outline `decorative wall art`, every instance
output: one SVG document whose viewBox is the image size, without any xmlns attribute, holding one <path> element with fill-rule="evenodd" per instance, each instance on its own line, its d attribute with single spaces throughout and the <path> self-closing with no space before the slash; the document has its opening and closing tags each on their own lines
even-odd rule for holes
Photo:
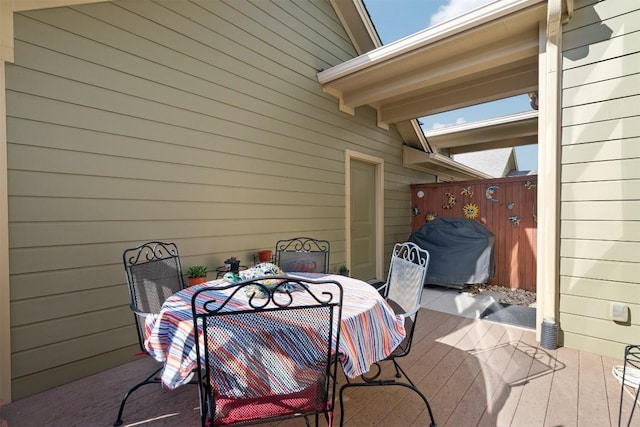
<svg viewBox="0 0 640 427">
<path fill-rule="evenodd" d="M 425 222 L 430 222 L 436 219 L 437 217 L 437 213 L 430 211 L 425 216 Z"/>
<path fill-rule="evenodd" d="M 453 205 L 454 207 L 456 203 L 456 199 L 455 196 L 451 193 L 448 192 L 444 194 L 448 199 L 447 204 L 445 205 L 443 205 L 443 209 L 447 209 L 448 210 L 453 208 Z"/>
<path fill-rule="evenodd" d="M 496 236 L 495 276 L 489 279 L 489 284 L 499 284 L 534 291 L 536 286 L 537 213 L 537 176 L 531 175 L 488 179 L 418 184 L 411 184 L 411 200 L 409 207 L 418 207 L 419 213 L 415 216 L 410 215 L 413 232 L 426 224 L 438 223 L 439 219 L 457 219 L 482 224 Z"/>
<path fill-rule="evenodd" d="M 463 207 L 463 213 L 466 218 L 470 219 L 474 219 L 478 217 L 479 213 L 479 209 L 477 205 L 475 204 L 468 204 Z"/>
<path fill-rule="evenodd" d="M 493 196 L 496 190 L 500 188 L 499 186 L 495 185 L 491 186 L 488 186 L 485 191 L 485 195 L 488 201 L 489 200 L 491 202 L 498 202 L 498 199 L 495 199 Z"/>
</svg>

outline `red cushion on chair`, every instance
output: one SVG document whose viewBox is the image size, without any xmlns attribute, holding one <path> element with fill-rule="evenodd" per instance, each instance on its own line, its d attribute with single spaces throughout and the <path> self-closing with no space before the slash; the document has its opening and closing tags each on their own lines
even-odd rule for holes
<svg viewBox="0 0 640 427">
<path fill-rule="evenodd" d="M 221 397 L 216 398 L 216 421 L 215 425 L 224 425 L 248 421 L 277 417 L 306 412 L 313 412 L 326 409 L 327 402 L 319 399 L 316 384 L 299 392 L 283 395 L 276 395 L 268 397 L 263 397 L 243 399 L 233 399 Z"/>
</svg>

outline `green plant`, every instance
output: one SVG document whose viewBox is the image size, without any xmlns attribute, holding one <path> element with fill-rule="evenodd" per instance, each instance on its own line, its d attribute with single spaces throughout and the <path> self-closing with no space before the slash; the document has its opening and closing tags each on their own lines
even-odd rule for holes
<svg viewBox="0 0 640 427">
<path fill-rule="evenodd" d="M 187 271 L 188 277 L 192 278 L 205 277 L 207 276 L 207 267 L 205 266 L 195 265 L 190 267 Z"/>
<path fill-rule="evenodd" d="M 346 276 L 349 274 L 349 270 L 347 266 L 343 264 L 338 269 L 338 274 Z"/>
</svg>

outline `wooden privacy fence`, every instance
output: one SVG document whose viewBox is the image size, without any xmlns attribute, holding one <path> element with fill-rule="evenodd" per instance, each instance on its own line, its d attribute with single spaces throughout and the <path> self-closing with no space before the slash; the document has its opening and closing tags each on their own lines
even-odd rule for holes
<svg viewBox="0 0 640 427">
<path fill-rule="evenodd" d="M 495 275 L 487 283 L 536 292 L 537 205 L 537 175 L 432 184 L 411 184 L 412 198 L 412 232 L 417 230 L 432 217 L 451 218 L 469 218 L 479 222 L 495 234 Z"/>
</svg>

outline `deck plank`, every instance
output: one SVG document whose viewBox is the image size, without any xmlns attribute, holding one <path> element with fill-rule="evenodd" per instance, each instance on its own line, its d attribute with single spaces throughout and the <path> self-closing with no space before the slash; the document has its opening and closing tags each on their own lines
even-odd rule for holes
<svg viewBox="0 0 640 427">
<path fill-rule="evenodd" d="M 471 384 L 464 394 L 458 406 L 466 409 L 462 411 L 453 410 L 451 415 L 442 426 L 462 426 L 473 425 L 482 418 L 484 413 L 491 410 L 490 403 L 496 389 L 500 375 L 495 374 L 504 368 L 504 360 L 501 361 L 502 345 L 507 344 L 510 337 L 502 325 L 495 324 L 482 342 L 482 348 L 477 348 L 474 352 L 479 362 L 479 368 Z"/>
<path fill-rule="evenodd" d="M 558 363 L 557 369 L 554 373 L 549 396 L 549 401 L 546 413 L 545 426 L 559 426 L 572 427 L 577 426 L 578 418 L 578 393 L 579 371 L 579 353 L 577 350 L 561 347 L 556 350 L 556 356 Z"/>
<path fill-rule="evenodd" d="M 512 425 L 523 426 L 540 426 L 544 425 L 546 410 L 548 404 L 554 370 L 557 365 L 555 361 L 556 351 L 545 350 L 537 347 L 533 334 L 523 334 L 523 341 L 533 351 L 530 356 L 533 360 L 526 380 L 522 388 L 522 393 L 512 421 Z"/>
<path fill-rule="evenodd" d="M 579 377 L 578 404 L 578 424 L 583 425 L 589 421 L 593 425 L 605 425 L 610 423 L 611 417 L 609 410 L 608 399 L 606 393 L 604 371 L 602 357 L 588 353 L 580 353 L 579 363 L 580 363 Z M 610 375 L 610 368 L 607 374 Z"/>
<path fill-rule="evenodd" d="M 537 345 L 533 331 L 487 321 L 461 317 L 422 308 L 419 316 L 411 354 L 399 362 L 430 401 L 439 427 L 470 426 L 617 426 L 620 385 L 611 374 L 611 368 L 622 361 L 570 349 L 544 350 Z M 134 383 L 153 370 L 154 362 L 147 357 L 130 363 L 12 403 L 1 408 L 0 419 L 6 420 L 9 426 L 57 426 L 108 427 L 112 425 L 123 393 Z M 424 404 L 415 393 L 400 387 L 369 387 L 346 390 L 345 427 L 422 427 L 429 424 Z M 199 425 L 197 386 L 186 386 L 173 390 L 162 389 L 159 385 L 148 385 L 133 394 L 124 412 L 125 426 L 170 427 Z M 265 425 L 281 427 L 304 426 L 304 420 L 296 419 Z M 623 419 L 627 420 L 632 400 L 627 396 L 624 401 Z M 338 424 L 340 409 L 337 400 L 334 423 Z M 640 414 L 635 415 L 632 426 L 640 426 Z M 339 386 L 346 381 L 341 374 Z M 384 373 L 390 372 L 390 366 L 385 366 Z"/>
</svg>

